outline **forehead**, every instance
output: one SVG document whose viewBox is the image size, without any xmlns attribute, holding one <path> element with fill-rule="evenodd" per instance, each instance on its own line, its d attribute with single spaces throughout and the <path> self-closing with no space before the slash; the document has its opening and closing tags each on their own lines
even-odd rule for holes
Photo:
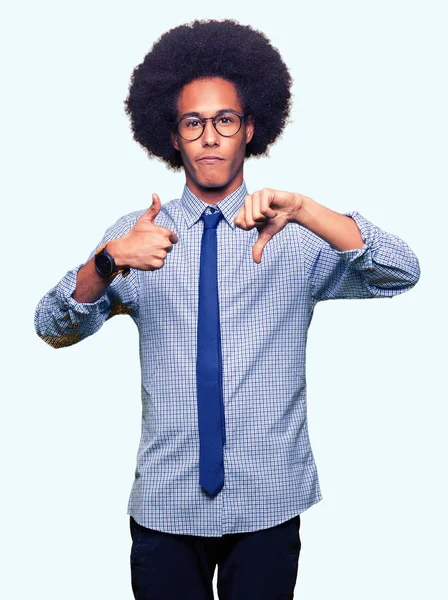
<svg viewBox="0 0 448 600">
<path fill-rule="evenodd" d="M 193 81 L 185 85 L 182 89 L 179 96 L 177 105 L 179 117 L 188 112 L 195 112 L 202 116 L 213 116 L 218 111 L 224 108 L 231 108 L 239 113 L 243 110 L 234 84 L 221 78 L 201 78 Z"/>
</svg>

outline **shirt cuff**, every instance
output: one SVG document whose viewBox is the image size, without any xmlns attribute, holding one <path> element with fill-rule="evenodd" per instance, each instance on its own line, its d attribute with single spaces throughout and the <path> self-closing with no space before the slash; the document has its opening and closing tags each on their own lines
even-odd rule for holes
<svg viewBox="0 0 448 600">
<path fill-rule="evenodd" d="M 361 248 L 343 251 L 338 250 L 331 246 L 332 250 L 345 261 L 352 264 L 356 269 L 372 271 L 373 267 L 372 252 L 374 244 L 376 230 L 376 226 L 366 219 L 356 211 L 344 213 L 344 215 L 352 218 L 356 223 L 361 233 L 364 244 Z"/>
<path fill-rule="evenodd" d="M 57 287 L 57 293 L 59 300 L 69 308 L 73 310 L 77 313 L 86 315 L 97 309 L 106 308 L 109 302 L 107 294 L 107 288 L 104 292 L 95 302 L 89 303 L 81 303 L 76 301 L 72 296 L 76 288 L 76 283 L 77 273 L 84 264 L 81 264 L 68 272 L 62 279 Z"/>
</svg>

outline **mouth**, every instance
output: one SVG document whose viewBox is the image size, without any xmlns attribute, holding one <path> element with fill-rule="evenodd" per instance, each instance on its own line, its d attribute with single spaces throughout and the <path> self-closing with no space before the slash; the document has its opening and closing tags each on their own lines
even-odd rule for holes
<svg viewBox="0 0 448 600">
<path fill-rule="evenodd" d="M 198 158 L 198 162 L 209 164 L 214 164 L 220 162 L 224 161 L 223 160 L 222 158 L 215 156 L 206 156 L 199 159 Z"/>
</svg>

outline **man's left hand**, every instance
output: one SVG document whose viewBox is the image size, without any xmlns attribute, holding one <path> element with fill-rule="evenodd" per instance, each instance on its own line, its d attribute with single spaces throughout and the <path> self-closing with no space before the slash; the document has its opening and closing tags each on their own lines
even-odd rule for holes
<svg viewBox="0 0 448 600">
<path fill-rule="evenodd" d="M 273 236 L 284 228 L 287 223 L 297 221 L 299 211 L 305 197 L 300 194 L 263 188 L 263 189 L 245 197 L 244 205 L 238 213 L 234 221 L 235 225 L 245 230 L 249 230 L 255 227 L 258 229 L 259 235 L 257 242 L 253 245 L 252 253 L 253 259 L 256 263 L 260 263 L 264 246 L 271 240 Z"/>
</svg>

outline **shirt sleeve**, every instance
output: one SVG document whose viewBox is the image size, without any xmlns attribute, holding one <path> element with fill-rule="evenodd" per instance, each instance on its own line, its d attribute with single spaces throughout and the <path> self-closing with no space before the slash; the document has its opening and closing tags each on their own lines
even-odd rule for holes
<svg viewBox="0 0 448 600">
<path fill-rule="evenodd" d="M 36 331 L 40 338 L 53 347 L 58 348 L 69 346 L 78 342 L 98 331 L 106 320 L 118 314 L 129 314 L 138 324 L 139 301 L 138 270 L 131 269 L 129 275 L 123 278 L 121 274 L 117 275 L 103 294 L 94 303 L 80 303 L 73 299 L 72 295 L 75 290 L 77 273 L 84 264 L 80 264 L 66 273 L 59 283 L 43 296 L 36 308 L 34 322 Z M 132 213 L 121 218 L 113 225 L 107 229 L 103 237 L 96 247 L 90 254 L 86 262 L 93 257 L 98 248 L 113 239 L 123 236 L 130 230 L 140 214 Z"/>
<path fill-rule="evenodd" d="M 420 268 L 418 259 L 408 245 L 400 238 L 377 227 L 357 212 L 344 213 L 354 219 L 360 230 L 364 243 L 361 248 L 347 251 L 338 251 L 312 232 L 301 226 L 300 231 L 301 247 L 314 301 L 334 299 L 389 297 L 408 291 L 416 284 L 420 276 Z"/>
</svg>

